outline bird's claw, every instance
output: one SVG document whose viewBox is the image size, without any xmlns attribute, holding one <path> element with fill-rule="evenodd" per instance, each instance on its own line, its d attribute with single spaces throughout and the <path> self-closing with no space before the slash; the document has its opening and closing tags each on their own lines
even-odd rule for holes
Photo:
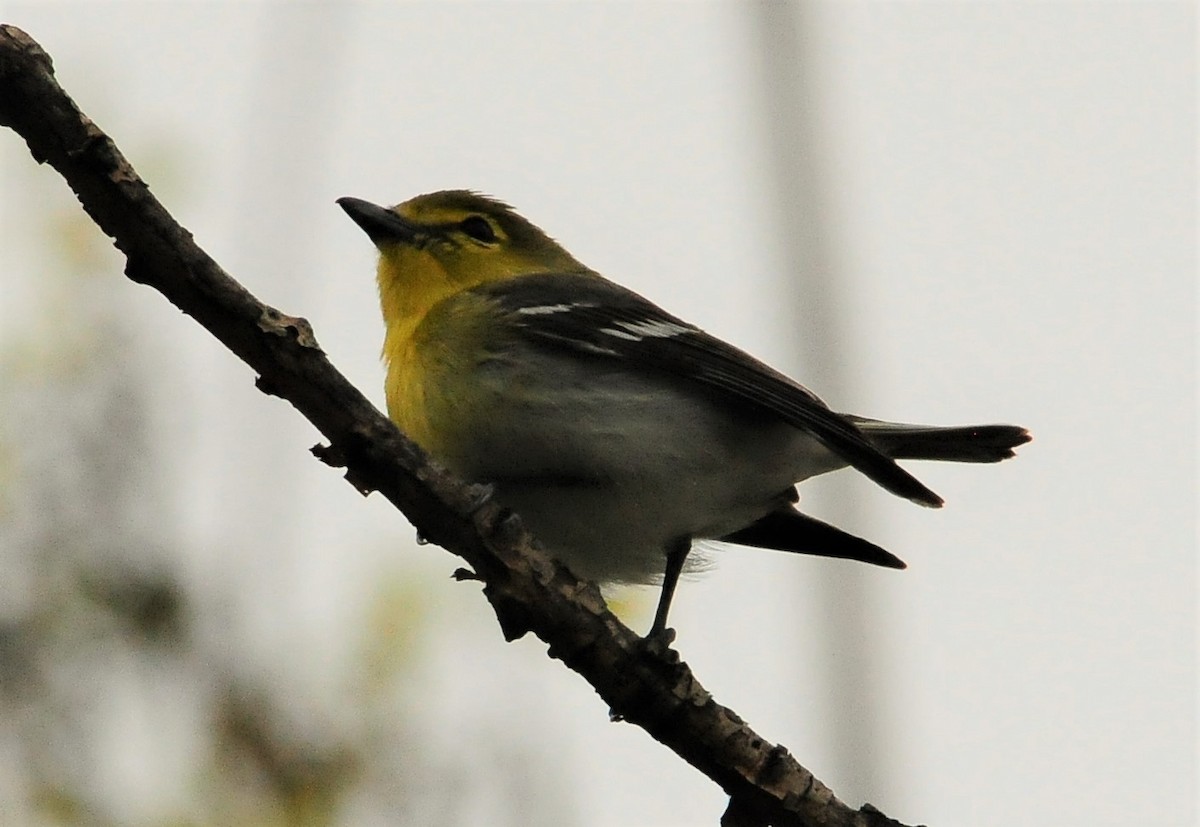
<svg viewBox="0 0 1200 827">
<path fill-rule="evenodd" d="M 495 492 L 495 487 L 490 484 L 482 484 L 476 483 L 468 486 L 466 505 L 467 510 L 469 514 L 474 514 L 478 511 L 491 500 Z"/>
<path fill-rule="evenodd" d="M 675 629 L 663 627 L 655 627 L 650 630 L 640 643 L 642 649 L 649 654 L 663 659 L 678 660 L 678 653 L 670 648 L 676 637 Z"/>
</svg>

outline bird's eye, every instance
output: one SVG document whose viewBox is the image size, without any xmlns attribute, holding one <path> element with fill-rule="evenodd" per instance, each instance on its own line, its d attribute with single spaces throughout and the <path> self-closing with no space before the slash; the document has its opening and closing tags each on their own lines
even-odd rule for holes
<svg viewBox="0 0 1200 827">
<path fill-rule="evenodd" d="M 473 239 L 483 243 L 492 243 L 496 241 L 496 235 L 494 229 L 487 219 L 479 215 L 471 215 L 461 221 L 460 226 L 461 230 Z"/>
</svg>

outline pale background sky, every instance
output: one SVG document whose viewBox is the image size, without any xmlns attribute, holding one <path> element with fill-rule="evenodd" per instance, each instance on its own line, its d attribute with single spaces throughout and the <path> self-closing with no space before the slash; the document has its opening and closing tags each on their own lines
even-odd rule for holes
<svg viewBox="0 0 1200 827">
<path fill-rule="evenodd" d="M 826 2 L 793 10 L 732 3 L 439 3 L 375 4 L 5 2 L 0 18 L 25 28 L 53 55 L 60 82 L 113 138 L 199 244 L 265 302 L 309 319 L 332 362 L 382 405 L 372 247 L 333 202 L 344 194 L 390 203 L 433 189 L 472 187 L 508 200 L 590 265 L 799 378 L 839 409 L 904 421 L 1022 423 L 1036 440 L 1003 466 L 913 467 L 948 503 L 940 512 L 916 508 L 849 474 L 802 488 L 811 509 L 908 560 L 904 573 L 739 549 L 724 551 L 714 572 L 682 586 L 672 613 L 680 651 L 709 689 L 856 806 L 868 800 L 901 821 L 934 825 L 1193 824 L 1196 816 L 1196 5 L 1186 2 Z M 166 552 L 195 593 L 204 637 L 279 691 L 299 733 L 358 728 L 354 644 L 380 583 L 398 583 L 424 621 L 400 705 L 421 735 L 414 770 L 421 784 L 455 790 L 469 824 L 494 824 L 499 800 L 530 824 L 714 825 L 725 801 L 719 789 L 634 727 L 608 723 L 605 705 L 531 639 L 507 646 L 476 587 L 449 581 L 457 558 L 413 543 L 413 531 L 379 496 L 365 500 L 306 452 L 318 435 L 287 405 L 256 392 L 248 370 L 154 293 L 124 280 L 116 255 L 103 259 L 102 290 L 117 301 L 153 388 L 149 426 L 159 448 L 129 465 L 166 503 L 155 515 L 180 541 Z M 95 765 L 90 800 L 116 824 L 162 824 L 195 792 L 185 780 L 204 737 L 187 733 L 188 682 L 171 694 L 145 688 L 97 703 L 114 711 L 112 759 Z M 39 293 L 72 203 L 67 188 L 8 132 L 0 138 L 0 346 L 43 334 L 65 308 Z M 431 823 L 402 805 L 390 821 L 362 801 L 341 811 L 339 824 Z M 629 595 L 630 623 L 647 627 L 654 593 Z M 495 773 L 496 765 L 531 767 L 528 790 Z M 407 749 L 387 718 L 371 723 L 374 738 Z M 0 806 L 19 814 L 19 785 L 0 780 Z M 70 412 L 45 410 L 47 428 Z"/>
</svg>

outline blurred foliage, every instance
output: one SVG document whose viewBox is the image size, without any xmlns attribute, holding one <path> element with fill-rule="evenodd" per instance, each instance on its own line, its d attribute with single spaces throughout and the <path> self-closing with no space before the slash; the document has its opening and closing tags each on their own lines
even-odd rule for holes
<svg viewBox="0 0 1200 827">
<path fill-rule="evenodd" d="M 0 340 L 0 559 L 5 575 L 0 581 L 0 823 L 7 825 L 314 825 L 384 823 L 459 824 L 467 818 L 464 791 L 481 784 L 474 771 L 428 749 L 421 708 L 410 688 L 431 616 L 418 581 L 376 576 L 365 588 L 369 596 L 359 632 L 345 642 L 347 673 L 332 676 L 351 711 L 339 727 L 314 719 L 308 707 L 297 709 L 295 689 L 265 677 L 235 635 L 202 633 L 229 623 L 191 581 L 163 479 L 172 457 L 155 439 L 152 411 L 153 378 L 123 311 L 119 257 L 81 211 L 69 203 L 43 220 L 35 210 L 21 215 L 42 254 L 34 272 L 8 273 L 34 285 L 18 332 Z M 554 771 L 539 772 L 537 755 L 517 761 L 494 760 L 485 786 L 562 800 L 562 789 L 549 789 Z M 495 804 L 493 823 L 519 824 L 528 802 L 505 796 Z M 484 755 L 503 756 L 516 751 L 490 733 L 477 745 Z M 249 593 L 227 600 L 253 603 L 259 582 L 231 584 Z M 59 182 L 26 178 L 30 192 Z"/>
</svg>

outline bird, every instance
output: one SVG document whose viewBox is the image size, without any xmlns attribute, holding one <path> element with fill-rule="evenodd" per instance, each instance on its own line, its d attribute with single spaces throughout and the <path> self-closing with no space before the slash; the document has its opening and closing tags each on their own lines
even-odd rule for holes
<svg viewBox="0 0 1200 827">
<path fill-rule="evenodd" d="M 387 413 L 403 432 L 446 467 L 469 481 L 489 484 L 497 503 L 516 512 L 544 548 L 577 575 L 602 584 L 662 584 L 648 639 L 675 634 L 667 625 L 670 604 L 695 543 L 713 541 L 851 560 L 898 569 L 906 564 L 882 547 L 798 511 L 798 482 L 849 466 L 885 490 L 925 507 L 941 507 L 943 500 L 895 461 L 904 459 L 991 463 L 1006 459 L 1031 438 L 1027 429 L 1012 425 L 933 426 L 899 423 L 836 412 L 802 384 L 582 264 L 564 247 L 504 202 L 471 190 L 443 190 L 385 207 L 353 196 L 336 200 L 379 251 L 376 276 L 384 325 Z"/>
</svg>

